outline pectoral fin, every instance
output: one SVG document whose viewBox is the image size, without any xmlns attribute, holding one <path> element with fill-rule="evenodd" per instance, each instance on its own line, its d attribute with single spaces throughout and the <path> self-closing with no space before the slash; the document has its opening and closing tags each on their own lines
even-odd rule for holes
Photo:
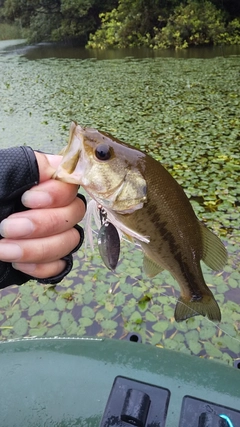
<svg viewBox="0 0 240 427">
<path fill-rule="evenodd" d="M 145 255 L 144 254 L 143 265 L 143 270 L 146 275 L 151 278 L 156 276 L 156 275 L 164 270 L 160 265 L 156 263 L 148 257 Z"/>
<path fill-rule="evenodd" d="M 202 259 L 207 266 L 216 271 L 220 270 L 224 267 L 227 262 L 227 252 L 223 244 L 219 238 L 212 232 L 201 223 L 200 222 L 202 238 L 203 246 L 203 254 Z"/>
<path fill-rule="evenodd" d="M 204 295 L 201 300 L 196 301 L 192 300 L 188 300 L 182 296 L 179 298 L 175 308 L 174 317 L 177 322 L 182 321 L 194 316 L 199 315 L 207 316 L 209 320 L 221 322 L 221 313 L 218 305 L 216 301 L 213 296 L 209 295 Z"/>
</svg>

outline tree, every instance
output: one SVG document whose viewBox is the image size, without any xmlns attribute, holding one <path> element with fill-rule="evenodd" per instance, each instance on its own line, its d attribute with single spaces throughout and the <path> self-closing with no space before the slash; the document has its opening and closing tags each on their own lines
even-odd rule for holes
<svg viewBox="0 0 240 427">
<path fill-rule="evenodd" d="M 29 28 L 29 39 L 31 42 L 61 40 L 71 40 L 75 39 L 85 44 L 91 31 L 95 31 L 100 22 L 98 14 L 102 11 L 110 10 L 117 2 L 117 0 L 106 0 L 103 5 L 100 0 L 10 0 L 5 0 L 2 12 L 3 18 L 7 21 L 13 22 L 20 19 L 23 27 Z"/>
<path fill-rule="evenodd" d="M 233 44 L 240 44 L 240 20 L 236 18 L 235 20 L 228 23 L 227 19 L 228 15 L 227 12 L 217 8 L 213 3 L 207 0 L 206 1 L 194 0 L 195 1 L 188 0 L 187 4 L 182 4 L 174 9 L 174 13 L 169 18 L 166 26 L 160 30 L 156 28 L 156 34 L 153 40 L 153 47 L 158 48 L 166 48 L 173 47 L 182 49 L 191 46 L 204 45 Z"/>
<path fill-rule="evenodd" d="M 154 27 L 159 24 L 158 18 L 160 14 L 162 18 L 162 25 L 167 22 L 168 15 L 173 9 L 175 5 L 179 3 L 179 0 L 119 0 L 117 7 L 108 12 L 101 14 L 101 25 L 98 29 L 95 34 L 91 34 L 89 40 L 88 47 L 100 48 L 111 47 L 121 47 L 149 45 L 150 41 L 154 34 Z"/>
<path fill-rule="evenodd" d="M 240 16 L 240 1 L 238 0 L 220 0 L 222 1 L 216 0 L 211 0 L 212 3 L 218 8 L 219 8 L 227 13 L 228 17 L 228 21 L 230 21 L 235 18 L 239 18 Z"/>
<path fill-rule="evenodd" d="M 87 44 L 91 48 L 146 46 L 154 48 L 165 48 L 169 47 L 182 48 L 193 45 L 212 44 L 240 44 L 240 0 L 107 0 L 0 0 L 0 19 L 4 22 L 19 22 L 23 28 L 27 28 L 30 42 L 48 41 L 74 41 L 79 44 Z"/>
<path fill-rule="evenodd" d="M 39 14 L 49 15 L 55 13 L 57 13 L 59 8 L 60 0 L 48 0 L 50 1 L 44 0 L 41 1 L 37 0 L 5 0 L 2 10 L 2 15 L 4 19 L 8 22 L 14 22 L 17 20 L 21 20 L 22 27 L 29 27 L 31 23 L 35 16 Z"/>
<path fill-rule="evenodd" d="M 210 1 L 196 1 L 188 0 L 186 5 L 182 4 L 175 9 L 173 14 L 169 18 L 166 26 L 160 30 L 156 29 L 156 34 L 154 38 L 154 48 L 167 48 L 171 47 L 180 48 L 186 48 L 190 46 L 203 45 L 213 45 L 222 44 L 226 42 L 230 44 L 236 42 L 236 34 L 233 34 L 233 38 L 229 37 L 228 30 L 226 24 L 226 12 L 216 8 Z"/>
</svg>

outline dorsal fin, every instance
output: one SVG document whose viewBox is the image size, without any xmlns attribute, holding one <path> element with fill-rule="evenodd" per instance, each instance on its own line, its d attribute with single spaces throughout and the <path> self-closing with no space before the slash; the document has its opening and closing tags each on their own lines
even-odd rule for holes
<svg viewBox="0 0 240 427">
<path fill-rule="evenodd" d="M 203 248 L 203 254 L 202 259 L 207 266 L 216 271 L 223 269 L 223 268 L 227 262 L 227 252 L 223 244 L 219 238 L 211 231 L 200 222 L 200 226 L 202 236 Z"/>
</svg>

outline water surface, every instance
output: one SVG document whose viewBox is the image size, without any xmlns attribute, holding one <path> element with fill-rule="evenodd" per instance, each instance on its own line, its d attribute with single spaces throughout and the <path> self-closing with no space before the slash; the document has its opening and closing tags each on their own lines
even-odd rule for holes
<svg viewBox="0 0 240 427">
<path fill-rule="evenodd" d="M 180 58 L 184 59 L 195 58 L 203 58 L 207 59 L 217 57 L 227 57 L 231 55 L 240 55 L 240 45 L 228 46 L 224 46 L 198 47 L 186 49 L 161 49 L 155 50 L 147 48 L 136 48 L 114 49 L 86 49 L 83 47 L 75 46 L 69 43 L 40 43 L 33 45 L 28 45 L 25 40 L 14 40 L 10 41 L 0 41 L 0 51 L 10 54 L 14 53 L 18 55 L 22 55 L 30 60 L 34 60 L 48 58 L 90 59 L 104 60 L 115 59 L 136 58 L 140 59 L 147 58 Z"/>
<path fill-rule="evenodd" d="M 54 289 L 37 285 L 34 281 L 20 287 L 11 287 L 1 292 L 0 309 L 0 337 L 4 339 L 16 336 L 30 335 L 49 336 L 60 334 L 93 335 L 123 338 L 131 331 L 139 332 L 145 342 L 206 357 L 212 357 L 230 364 L 240 354 L 239 333 L 240 322 L 239 291 L 240 280 L 239 271 L 239 212 L 240 188 L 239 147 L 240 57 L 237 50 L 195 50 L 193 58 L 190 51 L 178 52 L 171 51 L 158 53 L 142 50 L 96 52 L 67 47 L 47 45 L 30 46 L 11 46 L 0 49 L 0 72 L 2 77 L 0 85 L 0 148 L 23 144 L 55 154 L 66 144 L 70 122 L 74 119 L 83 125 L 95 127 L 109 132 L 124 140 L 145 150 L 162 162 L 185 189 L 199 218 L 215 231 L 225 241 L 229 254 L 229 261 L 223 272 L 215 273 L 203 266 L 206 281 L 213 291 L 222 311 L 222 322 L 219 327 L 200 316 L 177 325 L 173 317 L 174 307 L 179 294 L 179 287 L 168 273 L 164 272 L 151 281 L 142 276 L 141 266 L 142 260 L 140 251 L 126 243 L 122 245 L 121 261 L 114 275 L 104 268 L 97 252 L 80 250 L 75 258 L 74 269 L 64 281 Z"/>
</svg>

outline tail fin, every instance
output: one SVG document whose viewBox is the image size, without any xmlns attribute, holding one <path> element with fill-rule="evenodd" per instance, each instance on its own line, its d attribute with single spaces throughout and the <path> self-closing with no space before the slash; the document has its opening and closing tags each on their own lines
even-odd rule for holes
<svg viewBox="0 0 240 427">
<path fill-rule="evenodd" d="M 216 301 L 213 296 L 209 295 L 205 295 L 200 301 L 187 300 L 183 297 L 179 298 L 175 308 L 174 317 L 177 322 L 182 321 L 194 316 L 199 315 L 207 316 L 209 320 L 221 322 L 221 313 L 218 305 Z"/>
</svg>

